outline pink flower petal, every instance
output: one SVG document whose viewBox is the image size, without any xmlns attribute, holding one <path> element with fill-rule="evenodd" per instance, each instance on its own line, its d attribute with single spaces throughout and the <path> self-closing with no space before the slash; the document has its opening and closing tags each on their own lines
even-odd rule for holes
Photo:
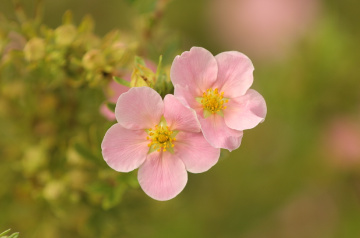
<svg viewBox="0 0 360 238">
<path fill-rule="evenodd" d="M 164 101 L 165 107 L 164 112 L 164 116 L 168 125 L 171 129 L 172 130 L 176 130 L 194 132 L 200 132 L 200 125 L 197 119 L 196 112 L 191 109 L 184 106 L 175 96 L 169 94 L 165 96 Z"/>
<path fill-rule="evenodd" d="M 105 94 L 107 98 L 107 101 L 114 103 L 116 103 L 120 95 L 125 92 L 129 90 L 130 88 L 119 84 L 114 81 L 111 81 L 105 91 Z M 102 104 L 100 108 L 100 112 L 104 117 L 110 121 L 114 121 L 116 119 L 115 114 L 115 113 L 108 109 L 108 108 L 105 103 L 103 104 Z M 124 78 L 125 80 L 130 81 L 130 74 L 128 74 L 124 76 Z"/>
<path fill-rule="evenodd" d="M 114 81 L 112 81 L 109 83 L 109 87 L 107 92 L 106 92 L 108 99 L 109 102 L 116 103 L 118 99 L 119 96 L 123 93 L 127 92 L 130 88 L 120 84 Z M 126 75 L 123 79 L 130 82 L 130 75 Z"/>
<path fill-rule="evenodd" d="M 106 104 L 102 104 L 100 107 L 100 112 L 106 119 L 110 121 L 114 121 L 116 118 L 114 113 L 108 108 Z"/>
<path fill-rule="evenodd" d="M 187 174 L 184 163 L 175 155 L 168 152 L 154 152 L 149 154 L 143 165 L 139 169 L 138 174 L 138 178 L 140 185 L 146 194 L 154 199 L 162 201 L 171 199 L 178 195 L 184 188 L 187 182 Z"/>
<path fill-rule="evenodd" d="M 253 75 L 254 67 L 250 59 L 242 53 L 234 51 L 230 51 L 228 52 L 224 52 L 219 54 L 215 57 L 217 61 L 218 67 L 218 73 L 217 80 L 214 86 L 219 88 L 219 91 L 224 92 L 224 97 L 231 98 L 240 96 L 245 94 L 248 89 L 249 89 L 253 82 Z"/>
<path fill-rule="evenodd" d="M 129 130 L 123 127 L 117 123 L 112 126 L 106 133 L 103 140 L 101 145 L 103 157 L 108 165 L 115 170 L 121 172 L 128 172 L 133 170 L 139 167 L 144 161 L 147 155 L 149 149 L 147 145 L 146 137 L 147 135 L 145 131 L 141 130 Z"/>
<path fill-rule="evenodd" d="M 178 85 L 174 85 L 174 96 L 182 102 L 185 106 L 195 109 L 202 109 L 201 104 L 200 104 L 196 101 L 196 97 L 202 95 L 195 95 L 191 94 L 191 92 L 188 86 L 183 86 L 185 87 Z"/>
<path fill-rule="evenodd" d="M 176 136 L 176 140 L 174 149 L 175 153 L 184 163 L 187 171 L 194 173 L 199 173 L 204 172 L 208 170 L 217 163 L 220 155 L 220 149 L 215 148 L 210 145 L 205 139 L 202 133 L 198 133 L 178 132 L 180 133 Z"/>
<path fill-rule="evenodd" d="M 230 151 L 237 149 L 240 146 L 243 133 L 242 131 L 238 131 L 230 128 L 225 124 L 224 118 L 216 114 L 214 114 L 205 119 L 201 116 L 198 116 L 201 126 L 203 134 L 205 138 L 213 147 L 218 148 L 222 148 L 227 149 Z"/>
<path fill-rule="evenodd" d="M 199 47 L 193 47 L 188 51 L 183 52 L 180 56 L 176 56 L 171 67 L 170 77 L 174 85 L 179 85 L 183 87 L 188 86 L 192 94 L 201 95 L 206 89 L 210 88 L 215 81 L 217 76 L 218 69 L 217 68 L 217 63 L 214 56 L 210 52 L 203 48 Z"/>
<path fill-rule="evenodd" d="M 233 129 L 240 130 L 250 129 L 253 128 L 260 123 L 264 121 L 267 111 L 266 104 L 264 98 L 256 91 L 251 89 L 243 96 L 232 99 L 230 99 L 226 109 L 223 112 L 226 125 Z"/>
<path fill-rule="evenodd" d="M 153 71 L 155 73 L 156 73 L 157 67 L 157 65 L 153 62 L 147 59 L 144 60 L 145 62 L 146 67 Z"/>
<path fill-rule="evenodd" d="M 128 129 L 145 129 L 152 128 L 159 123 L 164 111 L 164 104 L 162 99 L 160 95 L 154 90 L 148 87 L 139 87 L 137 88 L 132 88 L 127 92 L 122 94 L 119 98 L 116 105 L 115 112 L 116 118 L 120 125 Z"/>
</svg>

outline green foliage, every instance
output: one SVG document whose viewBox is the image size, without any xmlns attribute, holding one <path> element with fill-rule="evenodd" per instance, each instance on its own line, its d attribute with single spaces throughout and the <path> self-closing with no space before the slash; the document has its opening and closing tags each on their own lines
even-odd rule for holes
<svg viewBox="0 0 360 238">
<path fill-rule="evenodd" d="M 9 229 L 1 233 L 0 234 L 0 238 L 18 238 L 19 234 L 19 232 L 16 232 L 10 235 L 6 235 L 10 232 L 11 229 Z"/>
<path fill-rule="evenodd" d="M 113 78 L 115 82 L 116 82 L 124 86 L 129 87 L 130 87 L 130 85 L 129 81 L 127 81 L 121 78 L 114 76 Z"/>
<path fill-rule="evenodd" d="M 330 237 L 353 238 L 360 236 L 359 175 L 358 158 L 348 162 L 345 157 L 336 159 L 326 143 L 329 123 L 335 118 L 359 115 L 360 87 L 358 64 L 360 60 L 359 2 L 323 2 L 322 16 L 305 37 L 299 40 L 284 61 L 261 60 L 249 55 L 255 66 L 254 88 L 264 96 L 268 106 L 268 115 L 264 123 L 253 130 L 245 131 L 241 147 L 233 153 L 222 149 L 220 161 L 207 174 L 189 175 L 190 182 L 179 196 L 168 202 L 152 201 L 139 188 L 136 172 L 119 173 L 108 167 L 101 156 L 101 142 L 106 131 L 114 122 L 107 121 L 99 112 L 100 106 L 105 105 L 113 112 L 115 104 L 106 93 L 113 81 L 128 87 L 131 73 L 137 69 L 140 76 L 153 77 L 152 86 L 163 96 L 173 90 L 169 80 L 170 65 L 175 56 L 193 45 L 203 46 L 215 53 L 227 50 L 238 50 L 247 53 L 245 49 L 221 48 L 203 31 L 213 26 L 198 20 L 207 7 L 208 1 L 177 0 L 165 12 L 164 1 L 126 0 L 130 3 L 121 5 L 121 1 L 100 2 L 73 1 L 69 3 L 49 1 L 43 2 L 53 7 L 43 16 L 43 6 L 24 0 L 25 8 L 17 0 L 12 10 L 7 8 L 8 1 L 0 1 L 0 172 L 2 179 L 0 194 L 0 227 L 11 227 L 28 238 L 49 237 L 109 238 L 118 237 L 237 237 L 251 238 L 278 237 Z M 114 21 L 107 20 L 109 15 L 116 17 L 117 23 L 128 23 L 130 27 L 100 35 L 95 32 L 105 32 Z M 56 25 L 61 19 L 53 12 L 65 4 L 74 10 L 65 12 L 60 26 Z M 80 9 L 99 14 L 95 21 L 89 15 L 82 18 Z M 159 64 L 156 70 L 149 72 L 148 60 Z M 35 13 L 34 18 L 27 15 L 29 9 Z M 8 229 L 0 237 L 11 236 Z"/>
<path fill-rule="evenodd" d="M 99 112 L 100 106 L 104 103 L 111 111 L 115 111 L 115 104 L 107 101 L 109 95 L 104 95 L 109 88 L 112 80 L 127 87 L 132 86 L 124 77 L 134 71 L 139 72 L 138 76 L 155 77 L 155 73 L 145 66 L 145 60 L 149 61 L 146 48 L 139 49 L 139 44 L 142 40 L 138 36 L 144 29 L 138 29 L 131 33 L 118 30 L 113 30 L 101 37 L 95 33 L 95 21 L 89 16 L 85 16 L 77 25 L 70 10 L 63 15 L 62 25 L 52 28 L 42 22 L 42 4 L 35 5 L 36 13 L 35 18 L 30 18 L 20 3 L 15 1 L 16 22 L 0 15 L 0 130 L 2 135 L 0 139 L 0 171 L 7 180 L 0 192 L 1 213 L 8 216 L 0 216 L 0 224 L 12 225 L 11 221 L 21 214 L 30 223 L 18 225 L 26 231 L 27 237 L 64 237 L 53 233 L 48 229 L 71 230 L 65 237 L 103 237 L 107 232 L 96 230 L 107 222 L 100 219 L 94 227 L 91 223 L 99 212 L 118 212 L 122 203 L 135 202 L 139 187 L 135 172 L 126 174 L 117 172 L 108 167 L 101 155 L 101 142 L 106 131 L 113 123 L 106 120 Z M 62 219 L 69 213 L 78 214 L 68 223 Z M 38 228 L 33 231 L 25 228 L 35 222 Z M 76 226 L 81 223 L 84 228 L 75 235 Z M 37 205 L 21 204 L 24 199 Z M 167 73 L 162 68 L 158 68 L 164 78 Z M 158 89 L 166 93 L 165 83 Z M 6 237 L 18 237 L 18 232 Z M 2 236 L 9 233 L 8 229 Z M 47 226 L 41 227 L 42 222 Z M 43 214 L 38 211 L 44 210 Z M 26 208 L 23 212 L 22 206 Z"/>
</svg>

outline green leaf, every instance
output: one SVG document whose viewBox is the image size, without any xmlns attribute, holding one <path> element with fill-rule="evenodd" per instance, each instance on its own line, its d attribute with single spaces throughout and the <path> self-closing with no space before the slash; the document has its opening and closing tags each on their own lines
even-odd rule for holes
<svg viewBox="0 0 360 238">
<path fill-rule="evenodd" d="M 0 234 L 0 236 L 3 236 L 10 232 L 11 229 L 9 229 L 5 231 Z"/>
<path fill-rule="evenodd" d="M 82 145 L 78 143 L 75 143 L 74 145 L 74 149 L 85 159 L 99 165 L 104 166 L 103 160 L 99 157 L 93 154 L 92 152 Z"/>
<path fill-rule="evenodd" d="M 162 55 L 160 55 L 158 64 L 155 76 L 156 80 L 158 80 L 162 70 Z"/>
<path fill-rule="evenodd" d="M 156 6 L 157 0 L 134 0 L 134 6 L 136 9 L 140 14 L 144 14 L 153 12 L 156 8 Z"/>
<path fill-rule="evenodd" d="M 130 87 L 130 82 L 124 79 L 120 78 L 116 76 L 114 76 L 113 79 L 114 81 L 124 86 L 129 87 Z"/>
<path fill-rule="evenodd" d="M 136 0 L 126 0 L 126 2 L 128 2 L 130 4 L 134 4 Z"/>
<path fill-rule="evenodd" d="M 139 64 L 145 66 L 146 66 L 145 61 L 140 57 L 139 56 L 135 56 L 135 65 Z"/>
<path fill-rule="evenodd" d="M 229 151 L 225 149 L 221 149 L 220 155 L 220 159 L 224 159 L 228 157 L 229 157 L 230 153 Z"/>
<path fill-rule="evenodd" d="M 121 183 L 119 184 L 110 190 L 111 191 L 107 194 L 106 195 L 102 203 L 102 207 L 106 210 L 111 208 L 115 206 L 121 202 L 122 197 L 128 186 L 124 183 Z"/>
<path fill-rule="evenodd" d="M 109 110 L 113 112 L 115 112 L 116 104 L 115 103 L 107 102 L 106 105 Z"/>
<path fill-rule="evenodd" d="M 8 236 L 8 238 L 18 238 L 19 234 L 19 232 L 15 232 L 17 233 L 13 233 L 12 235 Z"/>
</svg>

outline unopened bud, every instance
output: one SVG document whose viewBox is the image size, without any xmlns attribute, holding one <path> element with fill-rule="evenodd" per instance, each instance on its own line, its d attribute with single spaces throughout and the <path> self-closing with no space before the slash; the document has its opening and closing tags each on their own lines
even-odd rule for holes
<svg viewBox="0 0 360 238">
<path fill-rule="evenodd" d="M 105 61 L 104 57 L 100 51 L 101 50 L 93 49 L 88 52 L 83 56 L 82 63 L 85 69 L 92 70 L 104 67 L 105 65 Z"/>
<path fill-rule="evenodd" d="M 34 38 L 27 42 L 24 49 L 24 54 L 27 61 L 35 61 L 39 60 L 43 58 L 45 54 L 45 42 L 43 39 L 39 38 Z"/>
<path fill-rule="evenodd" d="M 55 31 L 55 38 L 56 44 L 60 45 L 61 46 L 67 46 L 71 44 L 74 40 L 76 36 L 77 32 L 76 27 L 70 24 L 66 24 L 68 25 L 63 25 L 58 27 Z"/>
<path fill-rule="evenodd" d="M 150 69 L 143 65 L 139 64 L 134 68 L 134 69 L 131 76 L 131 84 L 130 82 L 131 87 L 138 87 L 147 86 L 152 87 L 155 85 L 156 81 L 155 73 Z"/>
</svg>

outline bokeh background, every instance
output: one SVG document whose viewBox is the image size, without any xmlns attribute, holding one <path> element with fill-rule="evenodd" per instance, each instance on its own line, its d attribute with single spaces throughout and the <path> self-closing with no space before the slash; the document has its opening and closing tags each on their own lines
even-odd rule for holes
<svg viewBox="0 0 360 238">
<path fill-rule="evenodd" d="M 0 230 L 11 228 L 25 238 L 50 237 L 147 237 L 165 238 L 169 237 L 270 238 L 360 238 L 360 26 L 360 2 L 352 0 L 337 1 L 301 0 L 171 0 L 155 18 L 147 17 L 153 13 L 156 0 L 92 0 L 62 1 L 44 0 L 43 23 L 54 29 L 61 25 L 63 15 L 68 9 L 73 12 L 74 24 L 78 26 L 85 15 L 90 14 L 95 22 L 95 34 L 102 37 L 113 29 L 119 29 L 128 42 L 137 41 L 140 49 L 137 53 L 156 63 L 161 53 L 165 64 L 169 66 L 176 55 L 195 46 L 202 46 L 215 54 L 229 50 L 241 51 L 252 59 L 255 67 L 253 88 L 260 92 L 267 102 L 268 114 L 265 122 L 253 129 L 245 132 L 240 148 L 223 156 L 216 166 L 204 174 L 189 174 L 188 186 L 175 198 L 166 202 L 158 202 L 145 195 L 137 185 L 136 171 L 122 175 L 111 170 L 102 159 L 100 145 L 103 135 L 112 124 L 98 112 L 105 98 L 101 86 L 84 86 L 71 89 L 48 88 L 43 86 L 46 77 L 39 72 L 26 79 L 9 67 L 0 68 L 0 185 Z M 0 11 L 9 20 L 16 19 L 12 2 L 8 0 L 1 0 Z M 27 12 L 34 11 L 34 1 L 22 0 L 22 4 Z M 156 26 L 147 28 L 153 19 Z"/>
</svg>

